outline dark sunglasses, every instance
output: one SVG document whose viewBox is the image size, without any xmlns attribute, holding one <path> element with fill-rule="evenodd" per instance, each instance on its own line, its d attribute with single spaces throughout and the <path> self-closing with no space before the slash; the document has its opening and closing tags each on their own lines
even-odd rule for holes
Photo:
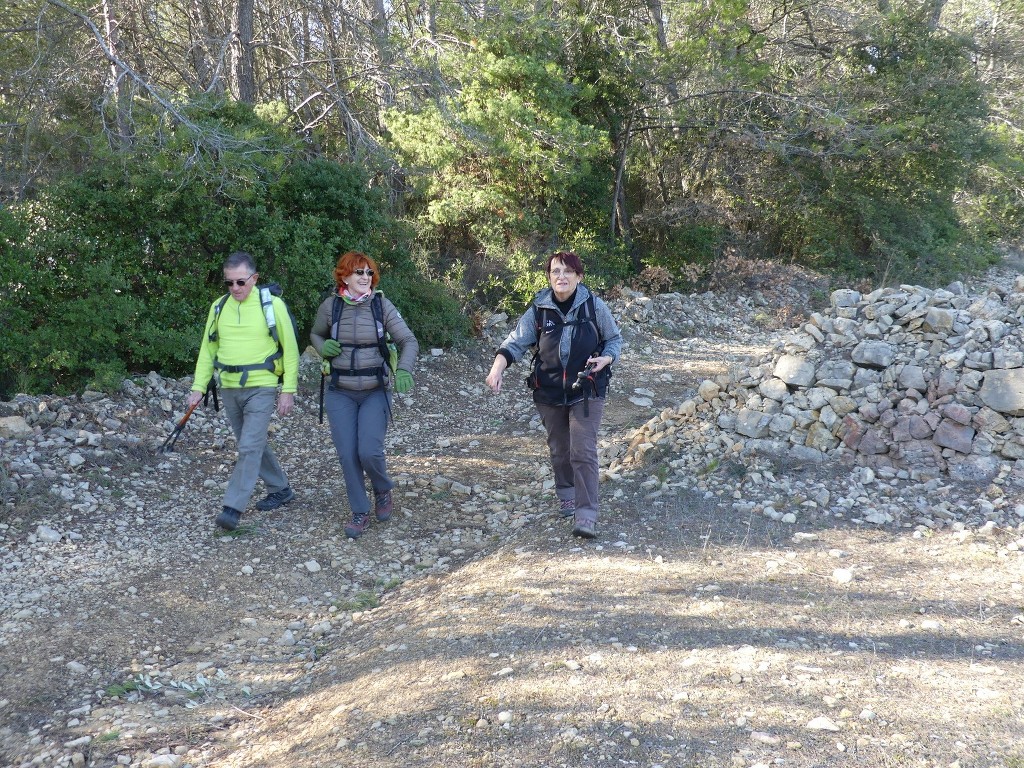
<svg viewBox="0 0 1024 768">
<path fill-rule="evenodd" d="M 368 268 L 364 269 L 354 269 L 352 273 L 361 276 L 367 276 L 371 277 L 375 274 L 373 270 Z"/>
<path fill-rule="evenodd" d="M 229 288 L 233 286 L 242 287 L 253 277 L 255 273 L 254 273 L 244 279 L 238 279 L 234 280 L 226 279 L 223 282 L 225 286 Z"/>
</svg>

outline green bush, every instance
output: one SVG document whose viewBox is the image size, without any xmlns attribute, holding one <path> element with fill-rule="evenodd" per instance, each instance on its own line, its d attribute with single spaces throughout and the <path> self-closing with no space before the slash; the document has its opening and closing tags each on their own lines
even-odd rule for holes
<svg viewBox="0 0 1024 768">
<path fill-rule="evenodd" d="M 0 397 L 16 391 L 68 393 L 87 387 L 114 388 L 127 373 L 156 370 L 173 377 L 192 371 L 209 305 L 223 292 L 220 264 L 229 252 L 242 249 L 254 255 L 263 282 L 278 281 L 298 323 L 302 347 L 339 254 L 352 248 L 366 251 L 388 266 L 390 290 L 420 338 L 435 346 L 449 344 L 464 336 L 469 325 L 451 291 L 428 283 L 417 274 L 405 249 L 403 232 L 385 216 L 383 201 L 371 190 L 366 173 L 357 166 L 301 159 L 282 141 L 277 152 L 246 158 L 243 150 L 223 161 L 233 172 L 225 175 L 223 166 L 197 170 L 190 154 L 172 146 L 139 150 L 136 155 L 97 156 L 93 165 L 44 189 L 36 199 L 0 211 L 0 322 L 6 342 L 0 349 Z M 227 110 L 228 122 L 251 130 L 255 118 L 243 108 Z M 214 111 L 223 126 L 225 110 Z"/>
<path fill-rule="evenodd" d="M 545 257 L 520 250 L 511 252 L 502 264 L 492 266 L 493 271 L 484 278 L 473 288 L 473 305 L 482 308 L 497 308 L 511 315 L 521 313 L 537 292 L 548 284 L 543 271 Z"/>
<path fill-rule="evenodd" d="M 383 274 L 379 287 L 397 307 L 416 336 L 421 348 L 438 347 L 450 347 L 466 339 L 472 329 L 471 321 L 464 311 L 463 306 L 450 286 L 426 279 L 411 270 L 407 269 L 402 271 Z"/>
</svg>

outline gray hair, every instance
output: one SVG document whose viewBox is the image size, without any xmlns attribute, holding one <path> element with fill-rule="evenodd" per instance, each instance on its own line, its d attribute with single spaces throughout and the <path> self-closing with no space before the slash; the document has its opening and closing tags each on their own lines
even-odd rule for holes
<svg viewBox="0 0 1024 768">
<path fill-rule="evenodd" d="M 233 269 L 239 267 L 246 267 L 252 274 L 257 271 L 253 257 L 249 253 L 242 251 L 234 251 L 225 260 L 222 267 L 223 270 Z"/>
</svg>

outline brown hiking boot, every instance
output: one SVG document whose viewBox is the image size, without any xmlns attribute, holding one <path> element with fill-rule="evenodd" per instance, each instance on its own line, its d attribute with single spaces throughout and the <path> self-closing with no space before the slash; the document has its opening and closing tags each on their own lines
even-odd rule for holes
<svg viewBox="0 0 1024 768">
<path fill-rule="evenodd" d="M 375 491 L 375 516 L 378 521 L 384 522 L 390 519 L 393 511 L 393 494 L 391 490 L 383 491 Z"/>
<path fill-rule="evenodd" d="M 369 512 L 362 513 L 354 513 L 351 522 L 343 528 L 346 536 L 355 539 L 359 538 L 368 526 L 370 521 Z"/>
</svg>

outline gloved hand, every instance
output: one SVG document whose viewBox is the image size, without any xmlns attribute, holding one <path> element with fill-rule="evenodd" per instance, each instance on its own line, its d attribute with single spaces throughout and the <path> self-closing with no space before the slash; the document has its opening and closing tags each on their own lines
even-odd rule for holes
<svg viewBox="0 0 1024 768">
<path fill-rule="evenodd" d="M 341 345 L 336 339 L 327 339 L 323 344 L 321 352 L 322 357 L 327 358 L 332 358 L 340 354 L 341 350 Z"/>
<path fill-rule="evenodd" d="M 408 393 L 413 387 L 414 384 L 412 375 L 407 371 L 403 369 L 398 369 L 395 374 L 395 391 L 400 394 Z"/>
</svg>

